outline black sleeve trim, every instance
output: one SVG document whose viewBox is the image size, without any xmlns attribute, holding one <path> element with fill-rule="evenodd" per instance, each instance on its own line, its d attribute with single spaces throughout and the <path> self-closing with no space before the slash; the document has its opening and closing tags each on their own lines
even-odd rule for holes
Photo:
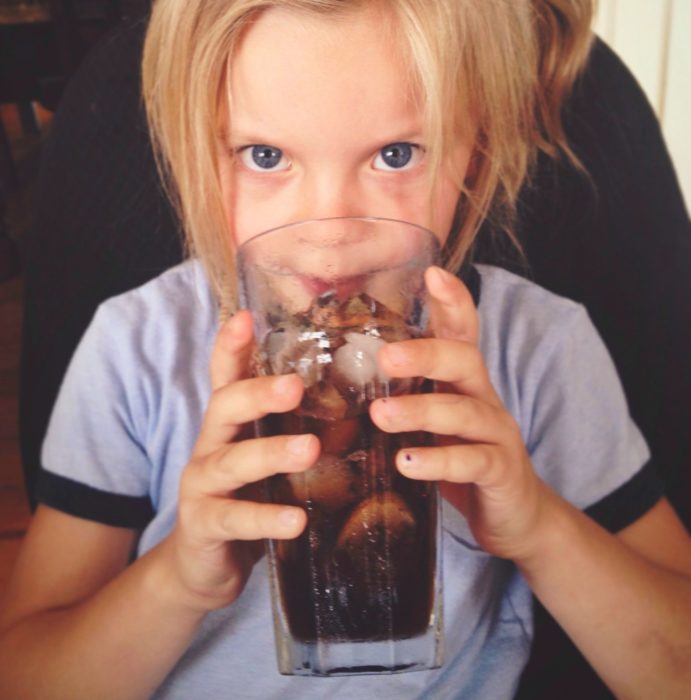
<svg viewBox="0 0 691 700">
<path fill-rule="evenodd" d="M 664 496 L 664 488 L 661 481 L 656 472 L 652 462 L 648 462 L 630 480 L 598 502 L 585 509 L 585 513 L 610 532 L 615 533 L 623 529 L 634 522 L 652 508 Z"/>
<path fill-rule="evenodd" d="M 56 509 L 75 516 L 108 525 L 140 530 L 153 519 L 154 510 L 148 496 L 139 497 L 115 494 L 97 489 L 42 469 L 39 473 L 37 487 L 37 498 L 39 502 Z"/>
</svg>

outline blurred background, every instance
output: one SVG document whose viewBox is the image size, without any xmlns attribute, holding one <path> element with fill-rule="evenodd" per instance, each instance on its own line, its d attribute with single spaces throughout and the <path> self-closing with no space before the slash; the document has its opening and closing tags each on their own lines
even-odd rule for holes
<svg viewBox="0 0 691 700">
<path fill-rule="evenodd" d="M 691 30 L 691 0 L 598 0 L 599 7 L 594 29 L 618 54 L 628 66 L 645 92 L 659 119 L 679 177 L 688 210 L 691 204 L 691 44 L 689 37 Z"/>
<path fill-rule="evenodd" d="M 18 397 L 23 281 L 21 263 L 22 241 L 32 222 L 33 194 L 41 151 L 66 84 L 87 53 L 119 22 L 146 13 L 150 0 L 0 0 L 0 592 L 5 584 L 28 522 L 29 510 L 25 497 L 18 434 Z"/>
<path fill-rule="evenodd" d="M 151 0 L 0 0 L 0 281 L 18 273 L 23 230 L 31 223 L 31 194 L 40 148 L 67 82 L 90 49 L 118 23 L 128 18 L 145 14 Z"/>
</svg>

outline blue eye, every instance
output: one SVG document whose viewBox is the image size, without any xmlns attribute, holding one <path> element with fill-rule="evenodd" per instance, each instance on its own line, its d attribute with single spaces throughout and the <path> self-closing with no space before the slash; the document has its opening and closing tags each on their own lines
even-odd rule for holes
<svg viewBox="0 0 691 700">
<path fill-rule="evenodd" d="M 272 146 L 262 144 L 258 145 L 248 146 L 240 150 L 239 155 L 240 159 L 246 167 L 252 170 L 259 171 L 279 171 L 287 169 L 291 164 L 284 158 L 282 150 Z"/>
<path fill-rule="evenodd" d="M 376 169 L 387 170 L 403 170 L 412 168 L 419 162 L 420 156 L 420 147 L 414 144 L 402 142 L 390 144 L 381 149 L 374 161 L 373 165 Z"/>
</svg>

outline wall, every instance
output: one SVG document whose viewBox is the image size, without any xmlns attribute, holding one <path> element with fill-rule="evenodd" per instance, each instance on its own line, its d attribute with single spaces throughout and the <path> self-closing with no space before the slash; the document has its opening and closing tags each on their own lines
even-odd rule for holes
<svg viewBox="0 0 691 700">
<path fill-rule="evenodd" d="M 619 55 L 633 72 L 646 93 L 658 116 L 678 174 L 687 205 L 687 209 L 691 209 L 691 40 L 691 0 L 599 0 L 599 8 L 594 29 Z"/>
</svg>

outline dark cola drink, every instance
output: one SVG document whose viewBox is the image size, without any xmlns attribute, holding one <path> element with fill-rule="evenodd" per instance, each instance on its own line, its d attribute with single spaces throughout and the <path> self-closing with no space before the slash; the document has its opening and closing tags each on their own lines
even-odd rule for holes
<svg viewBox="0 0 691 700">
<path fill-rule="evenodd" d="M 304 474 L 279 475 L 269 480 L 268 493 L 272 502 L 302 506 L 308 513 L 308 525 L 299 539 L 274 542 L 277 582 L 288 626 L 294 638 L 305 642 L 330 641 L 371 641 L 409 638 L 424 633 L 430 622 L 435 578 L 437 511 L 437 490 L 428 483 L 407 479 L 395 470 L 394 457 L 401 448 L 426 444 L 430 438 L 422 433 L 387 434 L 377 429 L 366 413 L 331 421 L 298 414 L 272 416 L 266 420 L 266 433 L 279 434 L 315 433 L 322 441 L 322 453 L 317 464 Z"/>
<path fill-rule="evenodd" d="M 286 675 L 321 676 L 419 671 L 441 667 L 443 659 L 442 587 L 438 485 L 405 478 L 394 467 L 399 451 L 431 444 L 433 437 L 425 433 L 385 434 L 373 424 L 368 413 L 374 400 L 432 391 L 431 383 L 419 378 L 393 378 L 386 376 L 377 358 L 387 343 L 419 339 L 434 323 L 435 306 L 428 304 L 427 271 L 441 261 L 440 241 L 433 232 L 414 223 L 373 217 L 339 217 L 290 223 L 246 239 L 237 250 L 239 304 L 252 312 L 256 342 L 255 376 L 298 374 L 305 387 L 300 407 L 288 414 L 273 414 L 256 423 L 258 435 L 316 434 L 323 445 L 318 461 L 303 474 L 283 474 L 279 463 L 265 484 L 269 501 L 302 507 L 309 517 L 305 531 L 296 540 L 269 540 L 267 557 L 278 671 Z"/>
<path fill-rule="evenodd" d="M 416 637 L 428 631 L 435 601 L 438 500 L 436 485 L 406 478 L 395 467 L 396 454 L 407 447 L 430 445 L 431 436 L 423 432 L 388 434 L 378 429 L 369 418 L 369 406 L 375 398 L 430 391 L 432 383 L 417 379 L 388 379 L 378 367 L 376 353 L 385 343 L 414 337 L 414 332 L 384 306 L 364 294 L 341 301 L 335 294 L 324 294 L 309 312 L 272 327 L 258 355 L 258 373 L 274 374 L 296 371 L 305 382 L 305 393 L 299 409 L 288 414 L 274 414 L 261 421 L 262 435 L 316 434 L 323 447 L 318 462 L 305 473 L 277 475 L 266 482 L 270 502 L 300 506 L 308 513 L 308 524 L 302 535 L 295 540 L 271 542 L 273 587 L 281 602 L 281 614 L 292 638 L 305 643 L 390 641 Z"/>
</svg>

